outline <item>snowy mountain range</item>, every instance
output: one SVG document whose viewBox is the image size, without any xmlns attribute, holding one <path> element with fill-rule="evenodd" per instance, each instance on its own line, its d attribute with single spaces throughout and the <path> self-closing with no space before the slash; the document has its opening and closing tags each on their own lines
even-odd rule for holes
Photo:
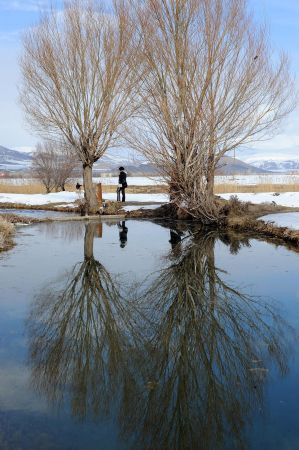
<svg viewBox="0 0 299 450">
<path fill-rule="evenodd" d="M 156 167 L 149 163 L 140 155 L 133 154 L 131 151 L 119 150 L 117 151 L 108 151 L 94 166 L 94 175 L 107 174 L 118 174 L 118 166 L 124 166 L 129 174 L 136 176 L 158 175 Z M 32 157 L 31 153 L 13 150 L 0 146 L 0 171 L 17 172 L 25 172 L 29 170 L 31 165 Z M 223 157 L 218 166 L 217 173 L 222 175 L 231 174 L 253 174 L 264 173 L 266 172 L 264 168 L 255 167 L 245 162 L 229 157 Z"/>
<path fill-rule="evenodd" d="M 2 146 L 0 146 L 0 171 L 22 171 L 27 169 L 30 167 L 32 158 L 31 154 L 14 150 L 9 149 Z"/>
<path fill-rule="evenodd" d="M 259 174 L 273 172 L 290 172 L 299 170 L 299 155 L 295 154 L 274 153 L 270 154 L 266 152 L 263 153 L 252 150 L 238 153 L 238 158 L 233 158 L 229 156 L 223 157 L 218 166 L 217 173 L 222 175 L 239 174 Z M 140 155 L 133 153 L 130 150 L 121 149 L 109 151 L 94 165 L 94 172 L 100 174 L 117 174 L 119 165 L 123 165 L 130 174 L 137 176 L 156 175 L 158 170 Z M 19 172 L 27 172 L 30 168 L 32 157 L 32 153 L 21 151 L 13 150 L 0 146 L 0 171 Z"/>
<path fill-rule="evenodd" d="M 290 172 L 299 170 L 299 150 L 290 150 L 286 151 L 280 150 L 263 150 L 263 151 L 255 149 L 244 149 L 237 152 L 237 157 L 248 164 L 252 165 L 257 168 L 273 172 Z"/>
<path fill-rule="evenodd" d="M 263 160 L 251 161 L 251 163 L 250 164 L 260 169 L 273 172 L 288 172 L 299 171 L 299 159 L 297 160 L 277 160 L 272 159 L 268 160 Z"/>
</svg>

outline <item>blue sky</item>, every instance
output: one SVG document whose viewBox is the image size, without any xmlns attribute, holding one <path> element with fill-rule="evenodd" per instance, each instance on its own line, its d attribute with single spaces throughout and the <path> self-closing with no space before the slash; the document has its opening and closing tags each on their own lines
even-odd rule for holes
<svg viewBox="0 0 299 450">
<path fill-rule="evenodd" d="M 0 0 L 0 60 L 1 64 L 0 75 L 0 145 L 19 149 L 29 147 L 33 147 L 38 139 L 28 128 L 24 120 L 21 108 L 18 103 L 18 91 L 19 75 L 18 60 L 21 48 L 20 37 L 22 31 L 31 26 L 38 20 L 41 10 L 49 5 L 49 0 Z M 273 44 L 278 49 L 285 49 L 290 56 L 292 63 L 292 68 L 299 80 L 299 0 L 250 0 L 250 5 L 258 20 L 264 21 L 268 24 Z M 269 141 L 261 143 L 255 145 L 255 149 L 265 152 L 277 152 L 287 154 L 297 153 L 299 159 L 299 111 L 295 111 L 284 124 L 279 135 Z M 54 3 L 58 5 L 62 4 L 58 0 Z"/>
</svg>

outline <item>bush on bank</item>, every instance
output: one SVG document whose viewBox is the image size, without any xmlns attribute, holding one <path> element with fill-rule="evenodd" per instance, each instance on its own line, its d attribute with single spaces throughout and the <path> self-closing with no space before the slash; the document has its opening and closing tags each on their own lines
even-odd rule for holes
<svg viewBox="0 0 299 450">
<path fill-rule="evenodd" d="M 5 220 L 1 217 L 0 218 L 0 252 L 9 248 L 13 245 L 13 241 L 12 238 L 14 234 L 15 229 L 13 224 Z"/>
</svg>

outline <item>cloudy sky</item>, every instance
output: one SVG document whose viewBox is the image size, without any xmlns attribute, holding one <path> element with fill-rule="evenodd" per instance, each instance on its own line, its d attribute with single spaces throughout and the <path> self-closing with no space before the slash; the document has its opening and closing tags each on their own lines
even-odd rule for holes
<svg viewBox="0 0 299 450">
<path fill-rule="evenodd" d="M 18 101 L 18 89 L 19 77 L 18 61 L 21 49 L 20 38 L 23 30 L 33 25 L 38 21 L 41 10 L 49 5 L 48 0 L 0 0 L 0 117 L 0 144 L 6 147 L 19 149 L 32 148 L 38 139 L 32 134 L 26 125 Z M 292 63 L 292 68 L 299 80 L 299 2 L 292 0 L 249 0 L 258 20 L 266 21 L 270 29 L 273 44 L 277 48 L 286 50 L 290 56 Z M 244 152 L 248 157 L 257 152 L 283 154 L 287 157 L 296 155 L 299 159 L 299 111 L 295 111 L 284 124 L 279 135 L 269 141 L 255 145 L 255 150 Z M 61 3 L 57 0 L 55 4 L 59 7 Z"/>
</svg>

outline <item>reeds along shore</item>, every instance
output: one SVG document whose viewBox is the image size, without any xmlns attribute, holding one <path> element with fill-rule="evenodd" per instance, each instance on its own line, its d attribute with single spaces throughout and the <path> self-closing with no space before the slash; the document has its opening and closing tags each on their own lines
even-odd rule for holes
<svg viewBox="0 0 299 450">
<path fill-rule="evenodd" d="M 299 230 L 292 230 L 286 227 L 280 227 L 273 224 L 258 220 L 248 217 L 233 217 L 228 220 L 228 228 L 232 229 L 236 231 L 247 233 L 258 236 L 262 238 L 270 238 L 279 245 L 282 242 L 286 244 L 288 248 L 294 251 L 299 252 Z"/>
<path fill-rule="evenodd" d="M 13 224 L 7 221 L 0 216 L 0 251 L 2 251 L 11 248 L 13 245 L 13 237 L 15 229 Z"/>
</svg>

